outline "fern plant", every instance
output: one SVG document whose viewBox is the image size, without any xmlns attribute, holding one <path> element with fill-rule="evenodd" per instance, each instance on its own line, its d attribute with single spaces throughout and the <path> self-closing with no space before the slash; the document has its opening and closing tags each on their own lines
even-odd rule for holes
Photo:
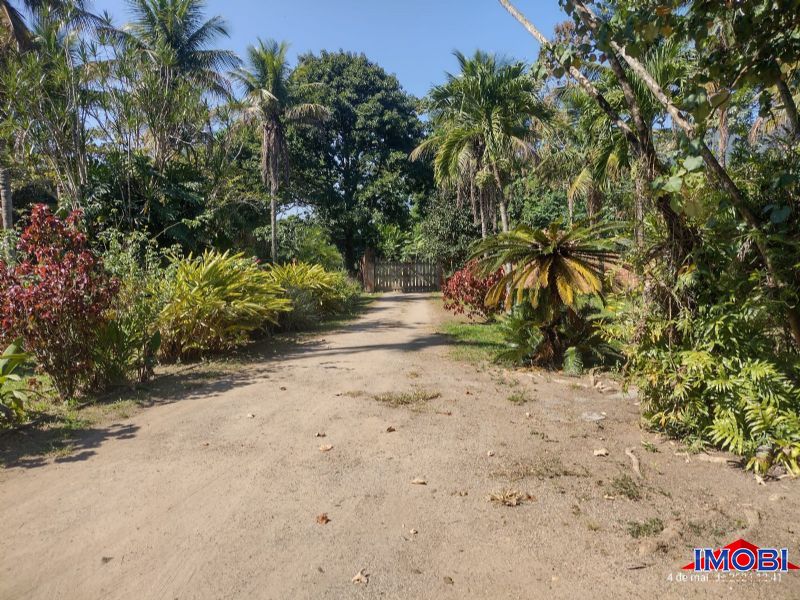
<svg viewBox="0 0 800 600">
<path fill-rule="evenodd" d="M 574 311 L 568 313 L 562 308 L 562 319 L 548 321 L 548 312 L 527 302 L 518 303 L 502 320 L 500 330 L 508 348 L 498 354 L 499 360 L 520 364 L 535 364 L 554 367 L 561 366 L 567 374 L 579 375 L 586 365 L 608 365 L 618 362 L 621 356 L 618 345 L 605 339 L 600 335 L 597 324 L 608 316 L 601 300 L 595 296 L 582 296 L 576 299 Z"/>
<path fill-rule="evenodd" d="M 634 339 L 638 342 L 626 346 L 627 364 L 626 369 L 633 382 L 639 386 L 646 418 L 652 426 L 677 437 L 687 438 L 728 450 L 745 457 L 747 468 L 762 474 L 776 463 L 797 476 L 800 471 L 800 356 L 776 350 L 769 326 L 773 315 L 769 305 L 756 299 L 744 301 L 727 300 L 691 311 L 682 311 L 676 319 L 667 319 L 629 304 L 616 304 L 617 322 L 604 328 L 604 336 L 619 339 Z"/>
</svg>

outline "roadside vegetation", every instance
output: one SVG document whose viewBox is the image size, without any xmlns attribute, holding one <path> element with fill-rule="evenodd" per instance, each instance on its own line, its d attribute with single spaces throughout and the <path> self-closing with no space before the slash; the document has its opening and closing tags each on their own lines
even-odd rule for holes
<svg viewBox="0 0 800 600">
<path fill-rule="evenodd" d="M 429 106 L 435 133 L 419 149 L 433 156 L 437 184 L 470 209 L 484 239 L 465 254 L 444 290 L 445 308 L 485 324 L 448 324 L 467 357 L 501 337 L 493 358 L 578 374 L 590 368 L 613 368 L 638 389 L 647 426 L 687 441 L 693 448 L 716 446 L 744 456 L 746 467 L 762 474 L 800 473 L 800 379 L 798 170 L 800 127 L 797 116 L 800 22 L 786 14 L 789 4 L 752 1 L 731 12 L 726 5 L 691 2 L 562 2 L 567 18 L 550 41 L 508 0 L 501 3 L 543 46 L 534 65 L 501 61 L 482 53 L 459 58 L 461 71 L 431 91 Z"/>
<path fill-rule="evenodd" d="M 291 65 L 286 42 L 255 39 L 244 60 L 224 48 L 229 33 L 223 17 L 207 15 L 200 0 L 129 0 L 126 26 L 76 0 L 0 0 L 0 191 L 3 231 L 0 243 L 0 415 L 3 428 L 31 423 L 46 405 L 77 406 L 110 389 L 140 385 L 166 365 L 225 355 L 262 337 L 305 330 L 353 312 L 360 302 L 357 268 L 367 248 L 385 259 L 437 261 L 447 273 L 442 301 L 460 320 L 446 327 L 461 357 L 476 364 L 488 358 L 577 375 L 592 369 L 613 369 L 637 389 L 646 426 L 698 447 L 718 447 L 743 456 L 746 467 L 761 475 L 800 474 L 800 23 L 793 1 L 747 0 L 736 5 L 680 0 L 562 1 L 565 19 L 550 40 L 508 0 L 498 2 L 540 43 L 539 57 L 509 60 L 485 51 L 455 55 L 457 70 L 420 100 L 407 93 L 395 77 L 363 55 L 339 51 L 300 55 Z M 630 535 L 652 535 L 658 524 L 645 523 Z M 519 503 L 504 492 L 495 501 Z M 406 396 L 383 400 L 404 405 Z"/>
</svg>

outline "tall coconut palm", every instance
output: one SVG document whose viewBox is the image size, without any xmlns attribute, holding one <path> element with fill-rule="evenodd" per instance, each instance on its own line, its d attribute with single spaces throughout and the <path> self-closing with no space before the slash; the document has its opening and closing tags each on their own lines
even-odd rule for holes
<svg viewBox="0 0 800 600">
<path fill-rule="evenodd" d="M 207 19 L 204 0 L 126 0 L 132 20 L 120 30 L 107 27 L 106 32 L 117 44 L 117 57 L 111 64 L 122 63 L 121 70 L 133 60 L 141 74 L 131 80 L 131 96 L 136 98 L 146 125 L 146 133 L 156 171 L 163 174 L 172 157 L 193 138 L 194 132 L 187 103 L 198 104 L 205 102 L 204 95 L 209 94 L 224 98 L 230 97 L 230 85 L 224 74 L 241 63 L 233 51 L 214 48 L 216 41 L 229 35 L 225 21 L 219 15 Z"/>
<path fill-rule="evenodd" d="M 2 64 L 11 53 L 25 52 L 33 47 L 33 36 L 25 21 L 22 12 L 36 13 L 48 9 L 52 17 L 66 20 L 75 25 L 84 25 L 95 18 L 87 11 L 83 0 L 22 0 L 18 2 L 7 0 L 0 0 L 0 64 Z M 0 213 L 2 213 L 2 229 L 10 229 L 13 225 L 13 208 L 10 170 L 4 156 L 9 144 L 7 139 L 0 137 Z M 2 92 L 0 92 L 0 101 L 2 101 Z"/>
<path fill-rule="evenodd" d="M 430 96 L 432 118 L 436 128 L 433 134 L 411 154 L 414 159 L 432 150 L 435 154 L 434 164 L 436 177 L 440 184 L 469 177 L 482 192 L 484 205 L 486 193 L 497 198 L 503 231 L 509 231 L 506 200 L 504 190 L 509 175 L 521 161 L 531 157 L 533 153 L 533 126 L 547 124 L 549 112 L 536 93 L 536 84 L 523 63 L 501 60 L 493 55 L 478 51 L 471 59 L 459 52 L 455 53 L 461 72 L 457 75 L 448 74 L 446 83 L 433 89 Z"/>
<path fill-rule="evenodd" d="M 221 95 L 226 95 L 229 88 L 223 72 L 239 65 L 239 60 L 234 52 L 209 47 L 220 37 L 229 37 L 228 26 L 220 15 L 205 19 L 205 2 L 201 0 L 127 0 L 133 20 L 123 28 L 122 35 L 125 40 L 142 50 L 164 71 L 173 71 L 204 90 Z"/>
<path fill-rule="evenodd" d="M 256 45 L 249 46 L 247 52 L 247 66 L 233 71 L 232 76 L 244 93 L 242 112 L 243 121 L 258 127 L 261 140 L 261 179 L 270 196 L 271 224 L 271 255 L 273 262 L 277 260 L 277 199 L 282 185 L 288 181 L 290 165 L 286 139 L 286 124 L 290 122 L 318 123 L 328 117 L 329 111 L 323 105 L 301 102 L 290 94 L 288 84 L 290 69 L 287 59 L 288 43 L 271 40 L 263 41 L 259 39 Z"/>
</svg>

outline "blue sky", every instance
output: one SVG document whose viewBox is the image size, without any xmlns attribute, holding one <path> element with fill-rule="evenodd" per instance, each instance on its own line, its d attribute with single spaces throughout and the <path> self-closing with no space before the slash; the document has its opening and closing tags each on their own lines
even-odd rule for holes
<svg viewBox="0 0 800 600">
<path fill-rule="evenodd" d="M 294 55 L 308 51 L 344 49 L 361 52 L 397 76 L 407 90 L 419 96 L 424 95 L 432 84 L 442 82 L 445 72 L 457 69 L 452 51 L 457 49 L 469 54 L 477 48 L 520 59 L 534 60 L 538 52 L 538 45 L 502 7 L 496 0 L 207 0 L 209 15 L 222 15 L 228 22 L 232 37 L 224 45 L 240 53 L 257 37 L 289 40 Z M 517 0 L 516 5 L 547 34 L 551 34 L 555 24 L 564 19 L 556 0 Z M 93 0 L 95 12 L 109 11 L 120 25 L 128 19 L 124 0 Z"/>
</svg>

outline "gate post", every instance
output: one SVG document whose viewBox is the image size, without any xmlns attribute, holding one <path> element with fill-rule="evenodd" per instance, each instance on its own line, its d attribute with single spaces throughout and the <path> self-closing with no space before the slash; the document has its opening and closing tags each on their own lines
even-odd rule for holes
<svg viewBox="0 0 800 600">
<path fill-rule="evenodd" d="M 367 248 L 362 258 L 361 263 L 362 281 L 365 293 L 374 293 L 375 289 L 375 256 L 374 252 L 371 248 Z"/>
</svg>

